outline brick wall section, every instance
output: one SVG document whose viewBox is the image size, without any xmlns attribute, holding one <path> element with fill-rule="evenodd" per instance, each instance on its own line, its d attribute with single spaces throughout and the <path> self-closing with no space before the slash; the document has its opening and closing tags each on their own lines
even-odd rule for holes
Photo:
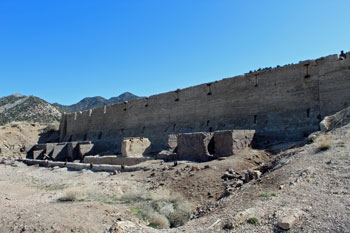
<svg viewBox="0 0 350 233">
<path fill-rule="evenodd" d="M 200 85 L 131 101 L 71 114 L 67 114 L 62 117 L 60 128 L 60 141 L 92 140 L 98 150 L 111 149 L 116 152 L 120 152 L 120 146 L 124 137 L 145 137 L 150 139 L 152 143 L 152 151 L 158 151 L 166 146 L 167 136 L 171 134 L 193 132 L 209 132 L 219 130 L 246 129 L 254 129 L 259 142 L 288 139 L 292 140 L 299 139 L 318 129 L 320 119 L 327 115 L 332 114 L 350 105 L 350 53 L 347 59 L 341 61 L 337 60 L 337 55 L 332 55 L 315 60 L 310 60 L 295 64 L 229 78 L 207 84 Z"/>
</svg>

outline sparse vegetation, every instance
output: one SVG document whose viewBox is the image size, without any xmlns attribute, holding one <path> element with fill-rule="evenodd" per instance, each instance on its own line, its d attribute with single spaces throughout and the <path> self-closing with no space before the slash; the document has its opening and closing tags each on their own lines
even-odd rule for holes
<svg viewBox="0 0 350 233">
<path fill-rule="evenodd" d="M 275 192 L 263 192 L 265 193 L 261 193 L 260 196 L 261 197 L 265 197 L 265 198 L 274 196 L 278 196 L 277 195 Z"/>
<path fill-rule="evenodd" d="M 76 189 L 69 189 L 64 193 L 66 194 L 58 199 L 58 200 L 62 202 L 72 202 L 78 200 L 78 193 Z"/>
<path fill-rule="evenodd" d="M 248 224 L 256 225 L 259 221 L 257 218 L 253 217 L 254 218 L 249 218 L 247 221 Z"/>
<path fill-rule="evenodd" d="M 320 151 L 325 151 L 329 149 L 333 145 L 333 141 L 332 137 L 328 136 L 330 135 L 323 134 L 321 135 L 316 139 L 317 149 Z"/>
<path fill-rule="evenodd" d="M 13 96 L 6 97 L 0 98 L 0 107 L 4 107 L 4 111 L 0 111 L 0 126 L 14 121 L 24 121 L 33 122 L 48 123 L 57 121 L 61 118 L 61 113 L 53 106 L 45 101 L 37 97 L 33 96 L 26 97 L 26 96 L 17 97 Z"/>
<path fill-rule="evenodd" d="M 187 201 L 178 193 L 173 193 L 164 189 L 160 189 L 156 191 L 151 193 L 139 190 L 133 190 L 129 192 L 122 196 L 120 200 L 125 203 L 133 205 L 131 209 L 135 216 L 143 219 L 148 221 L 150 226 L 156 228 L 162 228 L 177 227 L 182 225 L 190 219 L 192 211 L 192 205 Z"/>
</svg>

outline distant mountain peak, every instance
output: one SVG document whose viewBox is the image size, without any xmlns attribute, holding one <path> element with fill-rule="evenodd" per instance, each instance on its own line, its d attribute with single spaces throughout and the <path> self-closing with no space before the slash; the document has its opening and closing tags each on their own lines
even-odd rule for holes
<svg viewBox="0 0 350 233">
<path fill-rule="evenodd" d="M 140 98 L 140 97 L 133 94 L 129 92 L 125 92 L 116 97 L 111 97 L 110 99 L 106 99 L 100 96 L 90 97 L 86 97 L 77 103 L 76 104 L 68 105 L 63 105 L 56 103 L 52 104 L 55 106 L 63 112 L 67 112 L 68 113 L 82 111 L 95 108 L 113 104 L 121 102 L 128 101 L 133 99 Z"/>
</svg>

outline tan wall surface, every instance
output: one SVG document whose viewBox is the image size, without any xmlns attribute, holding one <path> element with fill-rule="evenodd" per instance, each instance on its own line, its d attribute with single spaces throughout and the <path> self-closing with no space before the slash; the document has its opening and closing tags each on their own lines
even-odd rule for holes
<svg viewBox="0 0 350 233">
<path fill-rule="evenodd" d="M 92 140 L 97 145 L 99 140 L 102 150 L 105 145 L 119 153 L 121 141 L 125 137 L 146 137 L 151 140 L 153 152 L 165 147 L 168 134 L 178 133 L 232 129 L 256 129 L 257 138 L 269 140 L 298 139 L 318 129 L 320 119 L 326 115 L 334 113 L 350 104 L 350 58 L 338 62 L 336 54 L 315 60 L 304 61 L 298 64 L 285 66 L 212 82 L 209 88 L 208 83 L 179 90 L 130 101 L 126 104 L 121 103 L 73 114 L 66 114 L 61 120 L 61 141 L 78 140 Z"/>
</svg>

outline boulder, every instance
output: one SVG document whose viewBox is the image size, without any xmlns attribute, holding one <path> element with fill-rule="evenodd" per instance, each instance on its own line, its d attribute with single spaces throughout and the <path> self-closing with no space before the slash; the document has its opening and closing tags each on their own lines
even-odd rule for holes
<svg viewBox="0 0 350 233">
<path fill-rule="evenodd" d="M 212 146 L 212 138 L 213 134 L 212 133 L 202 132 L 198 132 L 194 133 L 189 133 L 179 134 L 177 137 L 177 143 L 178 147 L 177 149 L 178 157 L 179 159 L 196 161 L 197 162 L 204 162 L 209 160 L 213 157 L 212 156 L 209 152 Z"/>
<path fill-rule="evenodd" d="M 215 131 L 213 136 L 215 144 L 215 149 L 214 156 L 218 158 L 218 157 L 229 156 L 235 154 L 235 151 L 244 149 L 245 148 L 250 146 L 254 137 L 255 133 L 255 130 L 223 130 L 221 131 Z"/>
<path fill-rule="evenodd" d="M 327 116 L 320 122 L 320 128 L 322 132 L 324 132 L 346 125 L 350 123 L 350 107 L 348 107 L 340 111 L 333 115 Z"/>
<path fill-rule="evenodd" d="M 150 152 L 151 144 L 151 143 L 148 138 L 136 137 L 132 137 L 134 138 L 125 138 L 122 142 L 122 153 L 123 157 L 138 158 L 142 157 Z"/>
<path fill-rule="evenodd" d="M 284 216 L 279 219 L 277 226 L 282 229 L 285 230 L 289 230 L 294 227 L 297 222 L 298 222 L 300 218 L 303 214 L 303 211 L 297 209 L 295 210 L 291 210 L 287 212 Z"/>
</svg>

